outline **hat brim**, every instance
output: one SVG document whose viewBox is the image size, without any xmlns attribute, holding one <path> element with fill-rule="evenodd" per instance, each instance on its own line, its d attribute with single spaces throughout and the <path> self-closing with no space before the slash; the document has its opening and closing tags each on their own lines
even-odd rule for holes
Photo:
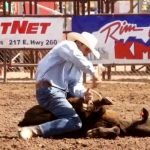
<svg viewBox="0 0 150 150">
<path fill-rule="evenodd" d="M 97 59 L 101 58 L 100 57 L 100 53 L 94 48 L 89 45 L 87 40 L 79 33 L 75 32 L 70 32 L 72 33 L 68 33 L 67 38 L 68 40 L 72 41 L 76 41 L 76 40 L 81 42 L 83 44 L 88 48 L 90 49 L 90 50 Z"/>
</svg>

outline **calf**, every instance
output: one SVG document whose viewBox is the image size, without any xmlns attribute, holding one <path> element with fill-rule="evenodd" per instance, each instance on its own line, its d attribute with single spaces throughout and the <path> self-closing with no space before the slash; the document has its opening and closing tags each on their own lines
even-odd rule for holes
<svg viewBox="0 0 150 150">
<path fill-rule="evenodd" d="M 119 128 L 120 132 L 119 131 L 119 136 L 132 136 L 143 137 L 150 136 L 150 121 L 148 117 L 149 117 L 149 112 L 144 108 L 142 108 L 141 113 L 141 119 L 137 119 L 133 121 L 132 121 L 125 119 L 120 118 L 118 114 L 114 111 L 113 110 L 109 110 L 108 108 L 103 107 L 99 110 L 100 116 L 100 117 L 98 121 L 94 124 L 93 128 L 87 131 L 87 136 L 90 137 L 100 137 L 98 136 L 102 133 L 99 133 L 100 127 L 110 128 L 116 126 Z"/>
<path fill-rule="evenodd" d="M 97 98 L 99 99 L 93 99 L 92 103 L 87 103 L 89 104 L 84 103 L 83 99 L 80 99 L 75 97 L 71 98 L 73 97 L 68 98 L 68 100 L 73 106 L 80 117 L 82 121 L 83 126 L 82 126 L 81 130 L 77 131 L 74 132 L 76 133 L 70 133 L 64 134 L 58 137 L 66 136 L 64 137 L 73 136 L 77 137 L 80 136 L 87 136 L 87 131 L 91 129 L 92 129 L 93 125 L 99 120 L 100 116 L 99 110 L 102 106 L 107 105 L 112 105 L 112 103 L 111 99 L 107 97 L 102 97 L 100 94 Z M 21 127 L 27 126 L 36 125 L 46 122 L 56 119 L 57 119 L 53 114 L 49 112 L 44 109 L 39 105 L 36 105 L 34 106 L 28 110 L 26 112 L 23 119 L 19 122 L 18 126 Z M 98 129 L 100 129 L 98 134 L 100 134 L 99 137 L 115 137 L 118 135 L 118 131 L 119 131 L 118 127 L 114 127 L 110 128 L 101 127 Z"/>
<path fill-rule="evenodd" d="M 68 98 L 68 101 L 72 104 L 76 111 L 79 115 L 82 121 L 83 125 L 81 129 L 81 130 L 75 132 L 75 133 L 66 134 L 63 136 L 73 136 L 71 135 L 78 136 L 95 137 L 110 138 L 114 138 L 118 136 L 128 136 L 126 135 L 135 136 L 150 136 L 150 122 L 148 118 L 149 114 L 147 110 L 144 107 L 142 110 L 142 118 L 138 120 L 133 121 L 125 120 L 119 117 L 119 115 L 114 111 L 107 108 L 106 105 L 112 105 L 112 102 L 110 98 L 99 95 L 98 99 L 94 99 L 92 102 L 87 104 L 82 101 L 84 100 L 77 98 Z M 36 125 L 56 119 L 57 119 L 53 114 L 45 110 L 41 107 L 41 106 L 37 105 L 29 109 L 25 114 L 23 120 L 20 121 L 18 125 L 20 127 L 35 125 Z"/>
</svg>

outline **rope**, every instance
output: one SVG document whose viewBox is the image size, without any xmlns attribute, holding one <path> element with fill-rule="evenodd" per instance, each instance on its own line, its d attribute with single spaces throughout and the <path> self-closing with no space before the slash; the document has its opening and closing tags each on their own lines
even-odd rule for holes
<svg viewBox="0 0 150 150">
<path fill-rule="evenodd" d="M 90 89 L 91 91 L 99 97 L 102 97 L 102 94 L 98 93 L 96 90 Z"/>
</svg>

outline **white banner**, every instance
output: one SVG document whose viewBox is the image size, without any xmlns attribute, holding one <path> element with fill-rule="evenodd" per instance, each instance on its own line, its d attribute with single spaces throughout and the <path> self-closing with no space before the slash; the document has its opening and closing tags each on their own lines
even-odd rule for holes
<svg viewBox="0 0 150 150">
<path fill-rule="evenodd" d="M 51 17 L 1 17 L 0 20 L 0 48 L 51 48 L 58 43 L 63 39 L 63 27 L 64 19 L 60 17 L 53 18 Z"/>
</svg>

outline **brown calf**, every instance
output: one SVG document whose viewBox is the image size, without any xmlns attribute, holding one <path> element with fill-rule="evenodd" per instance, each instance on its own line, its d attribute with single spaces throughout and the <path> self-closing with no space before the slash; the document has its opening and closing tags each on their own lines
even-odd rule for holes
<svg viewBox="0 0 150 150">
<path fill-rule="evenodd" d="M 82 121 L 83 125 L 82 129 L 80 131 L 76 131 L 76 135 L 75 133 L 66 134 L 70 136 L 74 135 L 90 137 L 91 137 L 114 138 L 118 136 L 124 136 L 128 135 L 133 136 L 150 136 L 150 122 L 148 118 L 149 114 L 147 110 L 144 107 L 142 110 L 142 118 L 139 120 L 134 121 L 124 120 L 121 118 L 119 116 L 116 112 L 105 107 L 107 105 L 112 105 L 112 101 L 108 98 L 103 97 L 99 97 L 99 99 L 95 100 L 93 100 L 93 103 L 87 104 L 83 103 L 83 100 L 76 98 L 69 98 L 68 100 L 73 106 L 79 115 Z M 36 125 L 56 119 L 51 113 L 45 110 L 38 105 L 36 105 L 29 109 L 25 114 L 23 120 L 20 121 L 18 125 L 20 127 L 28 126 L 32 125 Z"/>
</svg>

